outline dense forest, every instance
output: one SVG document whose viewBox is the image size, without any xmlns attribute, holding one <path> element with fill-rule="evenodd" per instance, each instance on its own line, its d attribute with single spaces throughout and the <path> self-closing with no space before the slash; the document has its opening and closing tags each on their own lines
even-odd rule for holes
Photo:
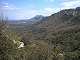
<svg viewBox="0 0 80 60">
<path fill-rule="evenodd" d="M 53 14 L 50 16 L 40 18 L 40 17 L 38 18 L 36 19 L 42 19 L 38 21 L 33 24 L 21 24 L 23 23 L 19 24 L 9 24 L 10 22 L 6 20 L 7 21 L 4 21 L 4 17 L 0 17 L 0 60 L 80 60 L 80 7 L 75 8 L 77 9 L 69 9 L 63 10 L 57 13 Z"/>
</svg>

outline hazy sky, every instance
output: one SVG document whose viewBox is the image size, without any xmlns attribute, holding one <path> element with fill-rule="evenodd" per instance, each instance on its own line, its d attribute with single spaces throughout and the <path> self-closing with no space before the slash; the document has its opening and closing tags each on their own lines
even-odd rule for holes
<svg viewBox="0 0 80 60">
<path fill-rule="evenodd" d="M 42 15 L 47 16 L 59 11 L 63 9 L 66 9 L 78 7 L 80 6 L 80 0 L 0 0 L 0 12 L 4 12 L 5 15 L 9 17 L 9 19 L 21 19 L 30 18 L 36 15 Z"/>
</svg>

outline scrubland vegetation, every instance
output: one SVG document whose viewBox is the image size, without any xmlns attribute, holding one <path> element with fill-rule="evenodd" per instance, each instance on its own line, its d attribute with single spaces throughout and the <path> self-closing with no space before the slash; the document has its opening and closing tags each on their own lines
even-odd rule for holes
<svg viewBox="0 0 80 60">
<path fill-rule="evenodd" d="M 55 16 L 53 15 L 49 17 L 48 16 L 48 20 L 41 22 L 36 22 L 38 23 L 31 25 L 33 26 L 27 26 L 26 25 L 25 30 L 20 27 L 18 27 L 22 30 L 17 30 L 18 28 L 15 29 L 13 25 L 13 27 L 10 27 L 7 23 L 7 21 L 3 21 L 5 20 L 1 18 L 0 21 L 0 60 L 80 60 L 80 29 L 79 25 L 80 21 L 79 22 L 80 18 L 80 15 L 74 15 L 76 16 L 71 15 L 71 14 L 67 16 L 68 15 L 64 14 L 60 16 L 57 15 L 59 14 L 55 14 Z M 54 21 L 52 23 L 52 20 L 56 20 L 56 24 Z M 57 16 L 57 18 L 54 17 Z M 69 13 L 71 12 L 66 12 Z M 65 12 L 64 10 L 63 12 Z M 66 21 L 67 20 L 69 21 Z"/>
</svg>

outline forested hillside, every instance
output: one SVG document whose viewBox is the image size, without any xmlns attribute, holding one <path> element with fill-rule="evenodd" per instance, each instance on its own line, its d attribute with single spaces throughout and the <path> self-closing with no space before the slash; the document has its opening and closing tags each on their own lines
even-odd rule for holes
<svg viewBox="0 0 80 60">
<path fill-rule="evenodd" d="M 28 25 L 26 24 L 18 24 L 20 25 L 13 24 L 9 24 L 6 22 L 2 20 L 0 20 L 1 24 L 0 22 L 0 60 L 80 60 L 80 7 L 78 7 L 74 9 L 66 9 L 51 15 L 52 16 L 45 17 L 42 19 L 33 24 Z"/>
</svg>

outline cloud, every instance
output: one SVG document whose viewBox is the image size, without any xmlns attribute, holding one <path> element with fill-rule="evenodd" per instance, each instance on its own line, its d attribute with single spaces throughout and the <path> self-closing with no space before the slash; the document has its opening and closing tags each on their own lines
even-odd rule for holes
<svg viewBox="0 0 80 60">
<path fill-rule="evenodd" d="M 11 18 L 14 16 L 16 20 L 17 19 L 28 19 L 34 17 L 35 15 L 39 15 L 48 16 L 52 14 L 59 9 L 55 10 L 57 9 L 47 8 L 43 8 L 45 9 L 39 9 L 41 10 L 35 9 L 26 9 L 28 10 L 24 9 L 17 10 L 14 12 L 15 11 L 11 11 L 11 13 L 9 13 L 12 17 Z M 13 15 L 11 15 L 12 13 Z"/>
<path fill-rule="evenodd" d="M 37 15 L 38 11 L 36 10 L 30 10 L 32 9 L 25 10 L 21 9 L 23 10 L 19 10 L 15 11 L 15 14 L 14 14 L 16 17 L 16 19 L 28 19 L 36 15 Z"/>
<path fill-rule="evenodd" d="M 80 1 L 78 0 L 60 0 L 58 1 L 65 2 L 76 1 Z"/>
<path fill-rule="evenodd" d="M 14 4 L 10 4 L 6 2 L 0 2 L 0 14 L 2 14 L 7 17 L 9 17 L 13 16 L 13 17 L 17 14 L 14 14 L 18 12 L 17 11 L 21 8 L 17 8 Z"/>
<path fill-rule="evenodd" d="M 53 8 L 45 8 L 46 11 L 50 12 L 54 10 Z"/>
<path fill-rule="evenodd" d="M 55 8 L 51 8 L 49 7 L 45 8 L 46 6 L 42 9 L 35 9 L 37 8 L 32 5 L 28 5 L 32 7 L 28 8 L 19 8 L 17 7 L 13 4 L 5 2 L 3 2 L 2 1 L 1 6 L 3 10 L 1 11 L 5 10 L 6 15 L 11 19 L 11 18 L 18 19 L 22 19 L 34 17 L 36 15 L 41 15 L 48 16 L 52 14 L 58 10 L 59 9 L 56 10 Z M 50 2 L 54 2 L 54 0 L 44 0 L 46 1 L 50 3 Z"/>
<path fill-rule="evenodd" d="M 66 1 L 61 3 L 61 8 L 64 9 L 68 9 L 78 7 L 80 6 L 80 0 L 64 0 Z"/>
<path fill-rule="evenodd" d="M 50 2 L 54 2 L 54 0 L 49 0 Z"/>
<path fill-rule="evenodd" d="M 8 17 L 10 19 L 21 19 L 30 18 L 38 14 L 38 10 L 33 9 L 32 7 L 32 9 L 28 8 L 30 9 L 26 8 L 28 9 L 24 8 L 19 8 L 17 7 L 13 4 L 12 4 L 5 2 L 0 2 L 0 13 L 2 13 Z"/>
<path fill-rule="evenodd" d="M 50 15 L 59 11 L 59 8 L 44 8 L 45 15 Z"/>
<path fill-rule="evenodd" d="M 62 2 L 57 5 L 55 5 L 55 2 L 57 0 L 43 0 L 47 2 L 47 4 L 46 2 L 44 8 L 41 9 L 40 7 L 38 10 L 34 3 L 32 6 L 30 3 L 30 6 L 29 4 L 27 8 L 21 7 L 23 8 L 19 8 L 13 4 L 5 2 L 1 2 L 0 5 L 0 11 L 2 8 L 2 11 L 6 11 L 5 12 L 10 18 L 21 19 L 30 18 L 36 15 L 41 15 L 48 16 L 61 10 L 62 9 L 67 9 L 74 8 L 80 6 L 80 0 L 58 0 L 59 3 L 59 1 Z M 54 3 L 52 3 L 53 1 Z M 52 5 L 54 4 L 54 6 Z M 49 3 L 48 4 L 48 2 L 49 2 Z"/>
<path fill-rule="evenodd" d="M 4 2 L 1 2 L 0 5 L 0 9 L 5 10 L 13 10 L 20 9 L 15 6 L 15 5 Z"/>
<path fill-rule="evenodd" d="M 37 13 L 38 15 L 49 16 L 52 14 L 57 12 L 60 11 L 60 8 L 57 8 L 53 7 L 55 8 L 47 7 L 41 10 L 37 10 Z"/>
<path fill-rule="evenodd" d="M 43 0 L 46 1 L 49 3 L 50 2 L 54 2 L 56 0 Z"/>
</svg>

